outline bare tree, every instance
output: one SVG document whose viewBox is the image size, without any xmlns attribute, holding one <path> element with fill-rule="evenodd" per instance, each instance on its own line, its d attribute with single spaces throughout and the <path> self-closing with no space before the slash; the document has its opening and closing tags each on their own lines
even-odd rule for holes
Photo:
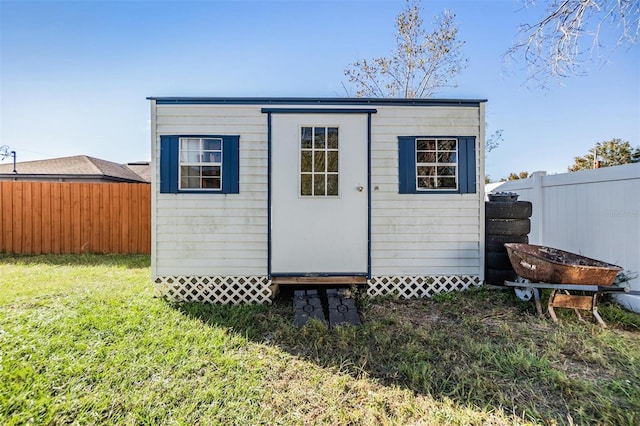
<svg viewBox="0 0 640 426">
<path fill-rule="evenodd" d="M 490 135 L 486 137 L 485 144 L 485 153 L 487 154 L 495 149 L 499 146 L 500 142 L 504 141 L 503 134 L 503 129 L 499 129 Z"/>
<path fill-rule="evenodd" d="M 506 53 L 506 58 L 523 57 L 528 67 L 528 80 L 532 80 L 545 87 L 551 80 L 584 74 L 582 68 L 585 63 L 594 59 L 594 55 L 598 56 L 601 45 L 601 33 L 605 27 L 615 35 L 616 41 L 611 50 L 621 46 L 630 46 L 637 43 L 640 32 L 640 0 L 548 0 L 544 15 L 540 20 L 532 24 L 524 24 L 520 26 L 516 42 Z M 523 0 L 526 7 L 536 6 L 536 0 Z"/>
<path fill-rule="evenodd" d="M 396 48 L 389 56 L 361 60 L 349 65 L 344 72 L 350 82 L 357 87 L 356 97 L 382 97 L 427 98 L 447 85 L 468 64 L 461 51 L 464 42 L 457 38 L 458 29 L 454 21 L 456 15 L 446 9 L 435 21 L 435 29 L 429 33 L 423 26 L 419 0 L 407 0 L 406 7 L 396 18 Z"/>
</svg>

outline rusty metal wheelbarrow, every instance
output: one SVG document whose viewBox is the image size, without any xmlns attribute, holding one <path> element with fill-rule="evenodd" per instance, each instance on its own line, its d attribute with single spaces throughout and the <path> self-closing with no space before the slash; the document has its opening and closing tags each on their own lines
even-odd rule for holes
<svg viewBox="0 0 640 426">
<path fill-rule="evenodd" d="M 543 314 L 540 300 L 539 289 L 552 289 L 548 305 L 548 312 L 554 322 L 558 321 L 554 309 L 556 307 L 573 309 L 582 321 L 579 310 L 590 310 L 600 325 L 607 328 L 597 310 L 598 299 L 603 293 L 628 292 L 629 288 L 625 286 L 613 285 L 617 274 L 622 271 L 621 267 L 566 251 L 544 246 L 525 244 L 506 243 L 505 245 L 511 263 L 518 276 L 515 282 L 505 281 L 505 285 L 515 288 L 516 295 L 523 300 L 530 300 L 533 296 L 539 316 Z M 571 294 L 576 291 L 592 293 L 588 296 Z"/>
</svg>

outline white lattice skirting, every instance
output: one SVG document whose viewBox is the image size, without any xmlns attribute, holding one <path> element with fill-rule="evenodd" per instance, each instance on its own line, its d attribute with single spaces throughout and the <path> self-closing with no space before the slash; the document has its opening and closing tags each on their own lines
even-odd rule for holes
<svg viewBox="0 0 640 426">
<path fill-rule="evenodd" d="M 173 301 L 230 304 L 257 303 L 271 303 L 272 292 L 270 288 L 270 282 L 266 276 L 240 276 L 236 277 L 222 276 L 171 276 L 167 277 L 156 277 L 155 282 L 155 288 L 159 295 Z"/>
<path fill-rule="evenodd" d="M 167 276 L 155 278 L 155 289 L 159 295 L 173 301 L 230 304 L 257 303 L 271 303 L 273 294 L 270 287 L 271 283 L 266 276 L 241 276 L 237 277 L 219 276 Z M 443 292 L 462 291 L 482 284 L 477 276 L 462 275 L 464 276 L 374 276 L 368 282 L 368 295 L 373 296 L 392 295 L 403 298 L 420 298 L 431 297 L 435 294 Z"/>
<path fill-rule="evenodd" d="M 368 282 L 368 289 L 367 291 L 370 296 L 377 296 L 392 295 L 406 299 L 431 297 L 435 294 L 443 292 L 462 291 L 481 284 L 478 276 L 463 275 L 461 276 L 374 276 Z"/>
</svg>

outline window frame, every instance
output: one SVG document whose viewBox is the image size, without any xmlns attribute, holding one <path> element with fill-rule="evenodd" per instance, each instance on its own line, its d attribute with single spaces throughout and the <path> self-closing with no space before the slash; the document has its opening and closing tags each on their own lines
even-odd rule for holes
<svg viewBox="0 0 640 426">
<path fill-rule="evenodd" d="M 477 193 L 476 152 L 476 142 L 477 138 L 475 136 L 422 135 L 418 136 L 398 136 L 398 160 L 399 194 L 454 194 Z M 436 189 L 418 189 L 417 183 L 417 140 L 422 140 L 425 139 L 457 139 L 457 187 L 455 190 L 450 188 Z"/>
<path fill-rule="evenodd" d="M 416 138 L 414 143 L 416 155 L 415 163 L 416 173 L 416 191 L 436 191 L 440 192 L 447 191 L 458 191 L 459 187 L 459 142 L 458 138 Z M 438 167 L 452 167 L 455 169 L 453 177 L 456 185 L 453 188 L 449 187 L 437 187 L 439 177 L 448 178 L 452 176 L 438 175 Z M 439 154 L 445 152 L 450 153 L 455 152 L 456 162 L 439 162 Z M 423 188 L 419 186 L 420 178 L 431 178 L 435 179 L 436 186 L 432 188 Z M 455 150 L 443 150 L 439 149 L 439 141 L 455 141 Z M 435 158 L 433 162 L 419 162 L 419 154 L 422 153 L 433 153 Z M 432 177 L 427 175 L 421 176 L 418 170 L 422 167 L 435 168 L 435 173 Z M 419 142 L 434 141 L 434 149 L 419 149 Z"/>
<path fill-rule="evenodd" d="M 298 174 L 298 197 L 310 199 L 340 198 L 340 126 L 334 125 L 301 125 L 299 128 L 299 134 L 298 157 L 299 161 Z M 315 194 L 315 176 L 324 175 L 324 195 Z M 337 156 L 337 171 L 328 171 L 328 158 L 330 152 L 335 152 Z M 337 194 L 328 194 L 328 186 L 329 176 L 337 176 Z M 335 129 L 337 136 L 337 148 L 329 148 L 328 144 L 329 140 L 329 129 Z M 311 153 L 311 171 L 303 171 L 303 152 Z M 316 162 L 316 153 L 323 153 L 324 161 L 324 170 L 320 172 L 315 170 Z M 303 129 L 311 129 L 311 147 L 303 147 Z M 316 129 L 324 129 L 324 147 L 316 147 Z M 311 194 L 303 194 L 303 176 L 311 176 Z"/>
<path fill-rule="evenodd" d="M 178 158 L 179 158 L 178 171 L 178 191 L 222 191 L 223 185 L 223 175 L 222 173 L 224 161 L 224 140 L 220 137 L 179 137 Z M 220 152 L 220 162 L 208 162 L 198 161 L 194 162 L 188 161 L 183 161 L 182 157 L 183 152 L 193 152 L 193 150 L 183 150 L 183 141 L 187 141 L 190 140 L 198 140 L 199 142 L 198 156 L 202 159 L 205 152 Z M 219 188 L 212 188 L 202 187 L 202 167 L 220 167 L 220 173 L 218 178 L 220 182 Z M 200 168 L 200 181 L 201 187 L 182 187 L 183 167 L 196 167 Z M 220 141 L 220 150 L 206 150 L 202 147 L 205 140 L 216 140 Z"/>
</svg>

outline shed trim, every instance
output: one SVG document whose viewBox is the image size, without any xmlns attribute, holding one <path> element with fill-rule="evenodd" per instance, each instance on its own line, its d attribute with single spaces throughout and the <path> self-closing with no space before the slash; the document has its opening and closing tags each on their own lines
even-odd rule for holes
<svg viewBox="0 0 640 426">
<path fill-rule="evenodd" d="M 317 98 L 283 97 L 270 98 L 264 97 L 235 97 L 231 98 L 217 97 L 149 97 L 146 99 L 155 101 L 157 105 L 218 105 L 222 104 L 235 105 L 354 105 L 384 105 L 407 106 L 450 106 L 477 107 L 482 103 L 488 102 L 486 99 L 436 99 L 432 98 L 424 99 L 386 98 Z"/>
<path fill-rule="evenodd" d="M 371 189 L 372 179 L 372 161 L 371 157 L 372 147 L 372 115 L 370 112 L 367 116 L 367 277 L 369 280 L 372 276 L 372 244 L 371 239 L 372 231 L 371 227 L 372 221 L 372 193 Z"/>
<path fill-rule="evenodd" d="M 320 113 L 325 114 L 368 114 L 377 113 L 377 109 L 369 109 L 337 108 L 261 108 L 262 113 L 270 113 L 293 114 L 316 114 Z"/>
<path fill-rule="evenodd" d="M 272 265 L 271 267 L 272 259 L 272 114 L 267 112 L 267 279 L 271 281 L 272 275 Z"/>
<path fill-rule="evenodd" d="M 377 113 L 377 109 L 338 109 L 316 108 L 262 108 L 262 113 L 266 113 L 267 117 L 267 221 L 268 225 L 267 230 L 267 276 L 270 281 L 275 276 L 285 276 L 288 274 L 272 274 L 272 204 L 272 172 L 273 168 L 272 161 L 272 114 L 277 113 L 293 114 L 298 113 L 311 113 L 358 114 L 360 113 L 367 114 L 367 268 L 365 274 L 357 273 L 333 273 L 332 275 L 340 276 L 345 275 L 357 276 L 362 275 L 370 279 L 372 275 L 371 234 L 372 234 L 371 225 L 372 221 L 371 202 L 371 177 L 372 169 L 371 158 L 372 140 L 371 136 L 372 130 L 372 114 Z M 296 276 L 301 274 L 294 273 L 292 276 Z M 311 276 L 318 276 L 312 273 Z"/>
</svg>

